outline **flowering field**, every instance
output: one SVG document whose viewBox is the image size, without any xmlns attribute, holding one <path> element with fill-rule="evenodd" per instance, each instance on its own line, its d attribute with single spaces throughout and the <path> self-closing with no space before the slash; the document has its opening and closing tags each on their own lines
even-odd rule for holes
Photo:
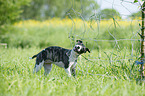
<svg viewBox="0 0 145 96">
<path fill-rule="evenodd" d="M 45 21 L 39 21 L 31 20 L 23 21 L 16 23 L 8 29 L 6 33 L 1 36 L 1 42 L 8 43 L 8 47 L 7 49 L 0 47 L 0 96 L 31 96 L 35 95 L 37 96 L 41 95 L 46 96 L 101 96 L 145 96 L 144 85 L 138 81 L 139 75 L 139 66 L 135 65 L 135 61 L 139 59 L 140 49 L 139 51 L 140 45 L 139 37 L 136 32 L 140 32 L 139 30 L 140 26 L 139 25 L 140 21 L 131 21 L 105 20 L 97 21 L 93 20 L 88 21 L 84 21 L 80 19 L 61 19 L 56 18 Z M 35 60 L 29 60 L 29 56 L 30 57 L 39 52 L 43 49 L 49 46 L 60 46 L 66 48 L 72 48 L 76 39 L 82 39 L 87 47 L 92 51 L 89 55 L 89 53 L 83 54 L 83 56 L 78 58 L 78 62 L 76 70 L 77 75 L 76 78 L 68 77 L 64 70 L 54 65 L 48 77 L 43 76 L 44 68 L 36 74 L 32 73 L 34 66 Z"/>
<path fill-rule="evenodd" d="M 137 24 L 135 23 L 141 23 L 141 21 L 137 20 L 131 20 L 133 21 L 129 20 L 112 20 L 114 19 L 107 20 L 103 20 L 99 21 L 98 19 L 98 21 L 94 20 L 84 21 L 81 19 L 66 19 L 68 18 L 62 19 L 58 18 L 54 18 L 52 19 L 51 19 L 43 21 L 30 20 L 22 21 L 16 23 L 13 25 L 20 27 L 26 26 L 27 27 L 34 27 L 38 26 L 39 27 L 50 26 L 54 25 L 56 26 L 60 26 L 58 27 L 63 26 L 72 27 L 72 25 L 76 25 L 77 27 L 78 28 L 83 27 L 85 25 L 87 27 L 91 27 L 89 26 L 96 27 L 98 26 L 98 24 L 102 26 L 104 26 L 114 24 L 115 21 L 116 25 L 123 26 L 121 27 L 133 26 Z"/>
<path fill-rule="evenodd" d="M 111 49 L 115 44 L 115 40 L 114 42 L 113 40 L 128 39 L 136 39 L 134 42 L 135 48 L 139 48 L 139 41 L 136 40 L 141 38 L 137 35 L 137 32 L 140 32 L 140 27 L 139 25 L 140 21 L 134 20 L 135 21 L 130 21 L 108 20 L 94 21 L 96 20 L 84 21 L 80 19 L 61 19 L 55 18 L 50 20 L 42 21 L 37 21 L 33 20 L 21 21 L 17 23 L 16 23 L 2 36 L 1 41 L 2 42 L 9 43 L 7 44 L 11 47 L 31 48 L 29 47 L 45 47 L 51 45 L 57 45 L 67 47 L 71 47 L 70 42 L 73 44 L 76 39 L 81 39 L 87 42 L 89 46 L 95 48 L 99 48 L 98 47 L 102 49 L 110 48 Z M 133 41 L 118 41 L 118 43 L 121 49 L 125 47 L 126 48 L 130 48 L 132 47 L 131 42 Z M 104 42 L 100 40 L 112 40 L 112 41 L 104 41 Z"/>
</svg>

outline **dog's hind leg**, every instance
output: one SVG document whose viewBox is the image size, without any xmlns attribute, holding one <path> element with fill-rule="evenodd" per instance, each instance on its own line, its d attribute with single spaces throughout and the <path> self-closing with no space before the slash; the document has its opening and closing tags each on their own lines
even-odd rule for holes
<svg viewBox="0 0 145 96">
<path fill-rule="evenodd" d="M 75 77 L 76 75 L 75 68 L 72 68 L 71 70 L 71 74 Z"/>
<path fill-rule="evenodd" d="M 34 68 L 33 73 L 37 73 L 42 67 L 44 64 L 44 60 L 38 64 L 36 63 Z"/>
<path fill-rule="evenodd" d="M 45 76 L 49 74 L 52 68 L 52 64 L 50 63 L 51 64 L 45 63 L 44 62 L 44 66 L 43 64 L 45 72 L 44 73 Z"/>
</svg>

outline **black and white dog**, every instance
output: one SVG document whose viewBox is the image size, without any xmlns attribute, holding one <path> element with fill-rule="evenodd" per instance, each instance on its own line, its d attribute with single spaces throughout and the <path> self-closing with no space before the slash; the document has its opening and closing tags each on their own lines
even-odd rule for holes
<svg viewBox="0 0 145 96">
<path fill-rule="evenodd" d="M 45 71 L 44 75 L 45 75 L 49 74 L 50 70 L 51 72 L 52 64 L 54 64 L 65 69 L 65 70 L 68 74 L 69 76 L 73 75 L 73 76 L 77 75 L 75 73 L 75 69 L 77 61 L 78 56 L 82 54 L 82 53 L 86 53 L 88 51 L 90 54 L 90 50 L 87 48 L 85 46 L 81 40 L 77 40 L 77 43 L 72 50 L 66 49 L 59 47 L 55 46 L 49 47 L 43 50 L 39 53 L 36 55 L 35 55 L 31 58 L 29 59 L 32 59 L 36 57 L 36 62 L 33 72 L 34 73 L 38 72 L 43 66 Z"/>
</svg>

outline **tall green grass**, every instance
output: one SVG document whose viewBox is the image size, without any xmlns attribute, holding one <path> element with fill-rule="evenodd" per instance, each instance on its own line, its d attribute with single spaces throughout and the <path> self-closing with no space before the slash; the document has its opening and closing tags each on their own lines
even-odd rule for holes
<svg viewBox="0 0 145 96">
<path fill-rule="evenodd" d="M 2 33 L 0 33 L 0 42 L 7 43 L 9 48 L 5 49 L 0 46 L 0 96 L 41 96 L 39 95 L 47 96 L 83 96 L 81 95 L 88 96 L 145 96 L 144 86 L 137 81 L 140 75 L 139 70 L 140 69 L 138 65 L 135 65 L 135 61 L 139 60 L 140 48 L 140 41 L 134 40 L 132 41 L 123 39 L 137 39 L 141 38 L 136 33 L 141 31 L 139 31 L 138 21 L 120 21 L 112 22 L 111 20 L 107 21 L 89 21 L 85 22 L 79 19 L 74 19 L 72 20 L 68 19 L 62 20 L 54 18 L 54 19 L 46 21 L 41 22 L 37 21 L 26 21 L 20 22 L 8 27 L 3 25 L 1 28 Z M 76 78 L 70 77 L 69 78 L 64 69 L 58 67 L 54 65 L 50 74 L 46 77 L 43 75 L 44 71 L 43 67 L 42 70 L 36 74 L 31 73 L 34 67 L 35 61 L 28 58 L 39 52 L 44 48 L 51 46 L 60 46 L 66 48 L 71 48 L 75 43 L 75 39 L 81 39 L 85 42 L 83 43 L 91 50 L 91 54 L 87 53 L 82 56 L 78 58 L 78 62 L 76 70 L 77 75 Z M 114 41 L 122 39 L 124 40 L 118 41 Z M 107 41 L 111 39 L 113 41 Z"/>
<path fill-rule="evenodd" d="M 78 62 L 76 70 L 77 75 L 76 78 L 70 77 L 68 77 L 68 76 L 64 70 L 64 69 L 58 67 L 54 65 L 53 66 L 52 70 L 48 76 L 46 77 L 43 75 L 44 71 L 43 67 L 42 70 L 36 74 L 32 73 L 35 62 L 35 60 L 29 60 L 28 56 L 29 57 L 30 57 L 40 51 L 41 49 L 37 48 L 33 47 L 35 48 L 27 48 L 23 49 L 19 48 L 18 49 L 14 48 L 10 48 L 6 49 L 0 48 L 1 52 L 0 53 L 0 94 L 2 96 L 41 96 L 39 95 L 48 96 L 72 96 L 76 95 L 77 96 L 111 96 L 109 95 L 116 96 L 143 96 L 145 95 L 144 86 L 140 85 L 136 80 L 138 78 L 139 74 L 138 69 L 139 71 L 139 66 L 135 65 L 134 66 L 134 61 L 130 60 L 131 56 L 130 57 L 131 52 L 127 49 L 125 49 L 121 51 L 114 51 L 112 54 L 112 50 L 101 51 L 99 52 L 94 50 L 93 49 L 91 53 L 83 54 L 83 56 L 78 58 Z M 134 55 L 138 55 L 140 53 L 134 53 Z M 90 60 L 86 60 L 84 57 L 88 58 Z M 138 59 L 135 57 L 133 57 L 133 59 Z"/>
<path fill-rule="evenodd" d="M 81 39 L 86 42 L 87 42 L 88 46 L 95 49 L 110 49 L 114 48 L 115 45 L 119 46 L 120 49 L 128 48 L 132 49 L 132 43 L 134 48 L 139 50 L 140 46 L 140 41 L 135 40 L 130 42 L 130 39 L 141 39 L 140 38 L 137 34 L 137 32 L 140 32 L 139 29 L 138 23 L 140 23 L 140 21 L 116 21 L 115 24 L 112 20 L 96 21 L 83 21 L 79 19 L 69 20 L 71 19 L 66 19 L 62 20 L 58 19 L 53 19 L 51 20 L 41 22 L 37 21 L 24 21 L 17 23 L 14 25 L 7 28 L 2 28 L 4 32 L 0 37 L 0 42 L 7 43 L 9 47 L 13 47 L 17 48 L 21 47 L 22 48 L 39 47 L 42 48 L 47 46 L 58 45 L 71 48 L 74 43 L 75 39 Z M 111 41 L 100 41 L 102 40 L 113 40 Z M 119 41 L 115 42 L 117 41 L 114 40 L 121 40 Z M 129 39 L 129 40 L 124 40 L 125 39 Z M 124 39 L 122 40 L 119 39 Z"/>
</svg>

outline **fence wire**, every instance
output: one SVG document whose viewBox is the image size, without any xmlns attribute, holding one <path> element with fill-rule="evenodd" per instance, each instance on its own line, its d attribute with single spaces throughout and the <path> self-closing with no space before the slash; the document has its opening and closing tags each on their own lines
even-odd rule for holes
<svg viewBox="0 0 145 96">
<path fill-rule="evenodd" d="M 142 2 L 134 3 L 134 0 L 128 1 L 124 0 L 120 0 L 120 4 L 119 5 L 115 3 L 113 3 L 117 0 L 112 0 L 112 2 L 109 0 L 102 0 L 103 2 L 107 2 L 111 7 L 109 8 L 114 9 L 116 8 L 114 7 L 123 7 L 124 12 L 125 11 L 127 11 L 131 14 L 129 15 L 123 14 L 120 15 L 127 17 L 124 19 L 120 19 L 113 17 L 112 18 L 108 19 L 104 19 L 100 18 L 103 17 L 98 13 L 102 10 L 99 8 L 96 10 L 93 5 L 93 4 L 89 6 L 92 7 L 94 9 L 92 14 L 91 14 L 89 18 L 87 18 L 87 19 L 82 16 L 82 13 L 78 12 L 72 7 L 66 12 L 68 14 L 66 14 L 72 21 L 72 27 L 69 33 L 69 38 L 72 45 L 73 47 L 73 43 L 78 39 L 82 39 L 81 40 L 87 41 L 87 45 L 90 42 L 96 42 L 91 44 L 93 44 L 90 49 L 93 50 L 97 50 L 98 53 L 94 53 L 99 55 L 95 56 L 90 56 L 86 57 L 83 55 L 80 60 L 81 60 L 82 63 L 84 61 L 81 59 L 84 59 L 89 63 L 91 64 L 91 67 L 95 67 L 94 63 L 101 62 L 102 63 L 97 65 L 102 67 L 104 65 L 100 65 L 102 64 L 106 64 L 106 62 L 110 63 L 110 66 L 112 63 L 123 62 L 122 64 L 128 61 L 130 67 L 131 68 L 127 67 L 130 71 L 134 68 L 136 59 L 137 60 L 140 59 L 140 54 L 139 56 L 140 50 L 135 48 L 137 47 L 136 46 L 140 47 L 140 44 L 141 40 L 139 35 L 141 31 L 141 20 L 138 19 L 136 20 L 131 19 L 130 16 L 133 12 L 123 3 L 127 3 L 132 4 L 134 5 L 139 7 L 137 8 L 141 8 L 141 6 Z M 116 38 L 116 36 L 111 32 L 112 25 L 116 31 L 118 27 L 123 30 L 123 26 L 118 23 L 120 21 L 127 21 L 131 22 L 129 26 L 128 26 L 130 29 L 131 30 L 129 34 L 131 34 L 131 37 L 125 38 Z M 115 54 L 122 48 L 119 48 L 123 46 L 127 48 L 127 47 L 119 43 L 122 42 L 130 42 L 131 46 L 128 51 L 132 51 L 129 53 L 129 57 L 125 57 L 121 59 L 114 59 L 113 54 L 117 58 L 117 57 L 121 57 L 120 54 Z M 117 79 L 117 76 L 111 76 L 106 72 L 105 74 L 101 74 L 93 73 L 92 71 L 88 71 L 87 67 L 85 67 L 85 72 L 83 68 L 84 66 L 80 64 L 78 68 L 77 66 L 77 70 L 83 74 L 86 74 L 99 76 L 103 76 Z M 103 39 L 99 38 L 100 34 L 102 34 L 101 29 L 101 22 L 104 20 L 109 20 L 112 19 L 113 22 L 104 27 L 107 31 L 107 35 L 113 39 L 111 39 L 105 38 L 105 35 Z M 76 30 L 77 25 L 76 22 L 72 16 L 72 12 L 77 16 L 75 17 L 81 18 L 83 22 L 82 25 L 81 33 L 77 34 L 75 28 Z M 104 51 L 100 48 L 96 49 L 95 44 L 99 46 L 105 42 L 112 43 L 111 45 L 113 45 L 109 52 L 110 54 L 106 53 L 109 51 L 104 50 Z M 85 35 L 90 33 L 88 31 L 94 32 L 95 34 L 95 38 L 89 37 L 86 38 Z M 134 30 L 134 26 L 136 25 L 131 24 L 135 21 L 137 21 L 138 24 L 136 24 L 138 28 L 136 29 L 138 30 Z M 94 24 L 94 20 L 96 25 L 95 29 L 92 25 Z M 101 57 L 101 54 L 105 54 L 104 57 Z M 115 64 L 112 66 L 115 66 L 119 67 L 116 63 L 116 65 Z M 120 34 L 121 32 L 120 30 L 119 32 L 115 34 Z M 90 22 L 90 25 L 88 25 L 87 21 L 88 22 Z M 89 26 L 89 27 L 87 30 L 87 26 Z M 128 31 L 125 32 L 128 33 Z M 138 44 L 138 45 L 135 44 L 139 43 Z M 82 6 L 84 5 L 80 5 Z M 80 7 L 82 8 L 84 7 Z M 80 9 L 82 10 L 84 9 Z M 108 14 L 110 14 L 109 12 Z M 100 51 L 101 49 L 101 53 Z M 100 39 L 97 39 L 98 38 Z M 137 54 L 134 54 L 135 53 Z"/>
</svg>

